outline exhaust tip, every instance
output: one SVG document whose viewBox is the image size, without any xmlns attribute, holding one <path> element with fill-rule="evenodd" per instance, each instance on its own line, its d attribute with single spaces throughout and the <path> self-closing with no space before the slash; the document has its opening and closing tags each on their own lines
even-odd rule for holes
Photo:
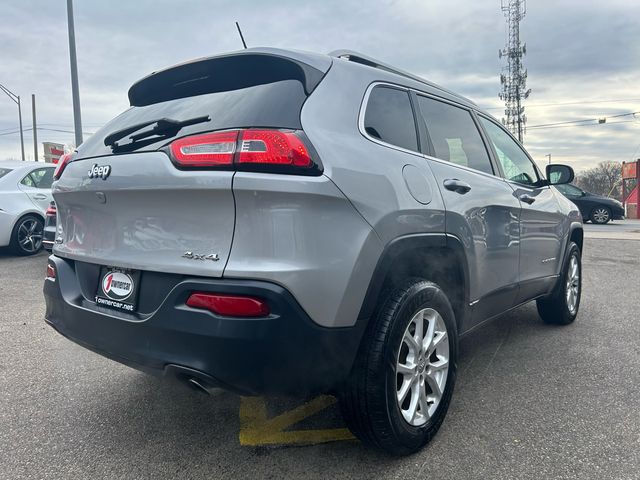
<svg viewBox="0 0 640 480">
<path fill-rule="evenodd" d="M 209 389 L 202 384 L 198 379 L 191 377 L 186 379 L 186 383 L 190 388 L 206 395 L 210 395 Z"/>
</svg>

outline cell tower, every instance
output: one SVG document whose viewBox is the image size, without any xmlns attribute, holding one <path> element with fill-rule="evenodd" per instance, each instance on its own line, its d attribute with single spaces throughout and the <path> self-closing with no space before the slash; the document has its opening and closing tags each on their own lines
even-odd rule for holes
<svg viewBox="0 0 640 480">
<path fill-rule="evenodd" d="M 500 77 L 502 89 L 498 97 L 505 101 L 505 116 L 501 121 L 518 139 L 522 144 L 525 131 L 526 118 L 522 101 L 530 95 L 532 89 L 526 89 L 527 70 L 522 66 L 522 58 L 526 53 L 526 44 L 520 44 L 520 22 L 526 14 L 526 0 L 501 0 L 501 9 L 507 20 L 507 41 L 505 47 L 499 51 L 499 58 L 506 57 L 507 65 L 502 70 Z"/>
</svg>

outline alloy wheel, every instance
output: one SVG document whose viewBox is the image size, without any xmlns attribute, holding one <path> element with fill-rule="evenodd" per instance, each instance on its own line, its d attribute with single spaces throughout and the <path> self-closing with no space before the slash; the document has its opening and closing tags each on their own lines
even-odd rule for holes
<svg viewBox="0 0 640 480">
<path fill-rule="evenodd" d="M 30 217 L 23 220 L 18 227 L 18 244 L 21 250 L 27 253 L 34 253 L 40 250 L 42 244 L 43 232 L 43 228 L 40 222 L 34 218 Z"/>
<path fill-rule="evenodd" d="M 572 255 L 569 264 L 566 282 L 566 288 L 565 290 L 567 307 L 572 315 L 576 314 L 580 290 L 580 272 L 578 260 L 576 255 Z"/>
<path fill-rule="evenodd" d="M 405 421 L 413 426 L 420 426 L 426 423 L 435 412 L 442 398 L 446 385 L 449 368 L 449 341 L 445 322 L 437 311 L 431 308 L 426 308 L 417 312 L 410 321 L 403 336 L 396 365 L 396 393 L 398 405 Z"/>
<path fill-rule="evenodd" d="M 607 209 L 603 207 L 600 207 L 593 211 L 593 220 L 597 223 L 606 223 L 609 219 L 610 215 L 608 209 Z"/>
</svg>

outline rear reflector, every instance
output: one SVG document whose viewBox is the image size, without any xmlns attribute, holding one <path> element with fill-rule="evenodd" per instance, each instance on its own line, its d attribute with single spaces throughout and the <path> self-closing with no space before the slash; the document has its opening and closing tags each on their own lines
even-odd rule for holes
<svg viewBox="0 0 640 480">
<path fill-rule="evenodd" d="M 169 149 L 174 160 L 180 167 L 204 167 L 239 168 L 241 165 L 243 170 L 252 169 L 269 171 L 269 167 L 273 167 L 271 171 L 291 171 L 291 173 L 311 173 L 316 165 L 311 156 L 307 147 L 303 141 L 295 132 L 291 131 L 260 129 L 246 129 L 195 135 L 179 139 L 171 143 Z"/>
<path fill-rule="evenodd" d="M 56 277 L 56 272 L 55 267 L 51 264 L 47 264 L 46 275 L 46 279 L 50 280 L 55 281 Z"/>
<path fill-rule="evenodd" d="M 270 311 L 267 303 L 262 300 L 252 297 L 237 296 L 211 293 L 201 292 L 197 292 L 191 294 L 186 303 L 189 307 L 208 310 L 214 313 L 222 316 L 239 317 L 263 317 L 269 315 Z"/>
</svg>

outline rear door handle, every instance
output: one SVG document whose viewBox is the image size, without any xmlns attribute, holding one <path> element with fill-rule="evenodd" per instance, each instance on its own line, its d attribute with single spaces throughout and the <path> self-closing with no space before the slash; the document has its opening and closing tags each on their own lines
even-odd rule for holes
<svg viewBox="0 0 640 480">
<path fill-rule="evenodd" d="M 460 194 L 465 194 L 471 190 L 471 186 L 467 183 L 458 179 L 445 179 L 443 182 L 444 187 L 448 190 L 453 191 Z"/>
<path fill-rule="evenodd" d="M 536 198 L 527 194 L 524 194 L 519 196 L 519 199 L 524 202 L 530 205 L 534 203 Z"/>
<path fill-rule="evenodd" d="M 32 197 L 36 200 L 43 200 L 47 199 L 47 196 L 43 194 L 36 194 Z"/>
</svg>

